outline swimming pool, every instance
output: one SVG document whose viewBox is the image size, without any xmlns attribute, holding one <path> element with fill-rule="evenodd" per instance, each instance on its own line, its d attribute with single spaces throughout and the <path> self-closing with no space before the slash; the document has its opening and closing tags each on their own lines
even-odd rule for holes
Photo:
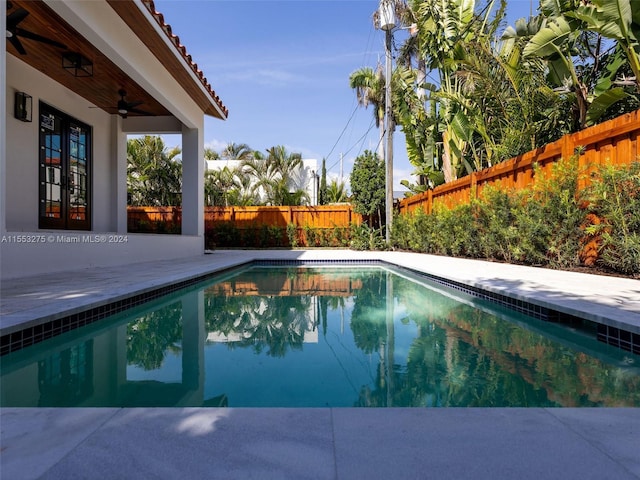
<svg viewBox="0 0 640 480">
<path fill-rule="evenodd" d="M 362 407 L 532 406 L 640 406 L 639 356 L 605 345 L 574 329 L 551 324 L 434 283 L 404 270 L 350 265 L 342 267 L 276 267 L 255 266 L 231 272 L 3 357 L 1 406 L 109 406 Z"/>
</svg>

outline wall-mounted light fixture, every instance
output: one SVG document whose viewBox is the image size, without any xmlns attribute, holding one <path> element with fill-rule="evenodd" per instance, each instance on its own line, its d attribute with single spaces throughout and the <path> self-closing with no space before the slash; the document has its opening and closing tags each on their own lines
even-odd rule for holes
<svg viewBox="0 0 640 480">
<path fill-rule="evenodd" d="M 15 92 L 15 96 L 14 115 L 15 118 L 24 122 L 32 122 L 32 97 L 24 92 Z"/>
<path fill-rule="evenodd" d="M 65 52 L 62 56 L 62 67 L 68 71 L 68 72 L 77 77 L 89 77 L 93 76 L 93 65 L 91 61 L 77 52 Z"/>
</svg>

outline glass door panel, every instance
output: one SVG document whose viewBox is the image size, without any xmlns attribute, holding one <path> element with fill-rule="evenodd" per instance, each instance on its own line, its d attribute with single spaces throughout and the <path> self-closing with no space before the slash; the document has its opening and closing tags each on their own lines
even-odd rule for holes
<svg viewBox="0 0 640 480">
<path fill-rule="evenodd" d="M 62 161 L 62 120 L 51 113 L 42 113 L 40 124 L 40 220 L 40 226 L 52 228 L 64 228 L 64 221 L 62 209 L 62 180 L 64 176 Z"/>
<path fill-rule="evenodd" d="M 90 128 L 68 116 L 41 103 L 40 112 L 40 201 L 39 224 L 40 228 L 90 230 L 89 190 L 90 184 Z"/>
<path fill-rule="evenodd" d="M 77 223 L 85 223 L 88 217 L 87 186 L 87 155 L 88 149 L 86 144 L 88 137 L 86 129 L 79 125 L 71 123 L 70 128 L 69 178 L 69 222 L 72 228 L 82 228 L 81 226 L 75 227 Z"/>
</svg>

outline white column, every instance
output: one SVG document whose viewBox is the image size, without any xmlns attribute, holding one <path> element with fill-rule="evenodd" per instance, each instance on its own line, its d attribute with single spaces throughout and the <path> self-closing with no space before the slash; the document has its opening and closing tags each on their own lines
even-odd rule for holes
<svg viewBox="0 0 640 480">
<path fill-rule="evenodd" d="M 183 126 L 182 131 L 182 165 L 183 169 L 182 176 L 182 235 L 194 235 L 203 236 L 204 232 L 204 156 L 203 125 L 204 119 L 203 117 L 200 126 L 194 129 Z"/>
<path fill-rule="evenodd" d="M 113 115 L 111 123 L 111 142 L 112 154 L 111 183 L 112 187 L 111 196 L 111 214 L 110 229 L 118 233 L 125 234 L 127 231 L 127 135 L 122 130 L 122 118 L 118 115 Z"/>
</svg>

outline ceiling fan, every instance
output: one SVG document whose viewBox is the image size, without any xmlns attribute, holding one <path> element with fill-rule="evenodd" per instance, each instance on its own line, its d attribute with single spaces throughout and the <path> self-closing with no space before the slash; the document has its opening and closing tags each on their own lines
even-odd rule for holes
<svg viewBox="0 0 640 480">
<path fill-rule="evenodd" d="M 118 92 L 121 98 L 120 99 L 115 107 L 90 107 L 93 108 L 102 108 L 112 110 L 117 113 L 123 118 L 127 118 L 128 114 L 147 115 L 152 115 L 151 113 L 137 108 L 135 108 L 142 104 L 145 102 L 139 101 L 130 102 L 126 100 L 126 92 L 124 89 L 120 89 Z"/>
<path fill-rule="evenodd" d="M 23 8 L 19 8 L 6 16 L 6 38 L 21 55 L 26 55 L 26 51 L 19 38 L 19 37 L 36 41 L 55 46 L 59 48 L 66 49 L 64 44 L 18 27 L 18 24 L 22 22 L 29 14 L 29 12 Z M 11 2 L 7 2 L 7 10 L 11 9 L 13 6 Z"/>
<path fill-rule="evenodd" d="M 152 115 L 149 112 L 135 108 L 145 102 L 139 101 L 129 102 L 125 100 L 126 95 L 126 91 L 123 89 L 119 89 L 118 93 L 121 97 L 117 104 L 117 110 L 119 115 L 123 118 L 127 118 L 127 115 L 132 113 L 140 115 Z"/>
</svg>

